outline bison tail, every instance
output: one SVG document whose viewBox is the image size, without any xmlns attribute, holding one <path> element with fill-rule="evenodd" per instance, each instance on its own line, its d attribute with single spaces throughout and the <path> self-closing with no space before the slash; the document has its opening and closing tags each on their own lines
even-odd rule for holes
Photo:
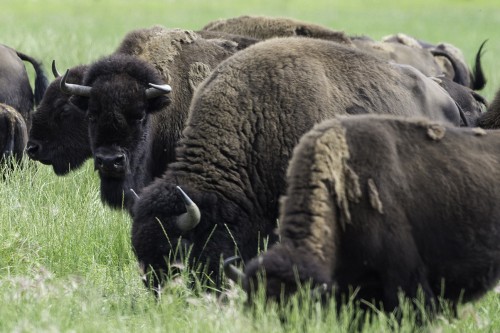
<svg viewBox="0 0 500 333">
<path fill-rule="evenodd" d="M 481 59 L 483 52 L 483 48 L 487 40 L 485 40 L 480 46 L 480 47 L 476 55 L 473 70 L 471 74 L 471 81 L 472 89 L 475 90 L 479 90 L 483 89 L 487 81 L 482 68 Z"/>
<path fill-rule="evenodd" d="M 35 87 L 34 91 L 35 105 L 38 105 L 42 99 L 45 92 L 49 84 L 48 78 L 47 77 L 40 62 L 33 58 L 29 56 L 17 51 L 18 57 L 24 61 L 27 61 L 31 63 L 35 71 Z"/>
</svg>

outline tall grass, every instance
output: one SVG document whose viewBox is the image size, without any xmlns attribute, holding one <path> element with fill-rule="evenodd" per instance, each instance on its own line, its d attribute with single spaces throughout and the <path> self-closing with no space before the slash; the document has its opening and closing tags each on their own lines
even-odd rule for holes
<svg viewBox="0 0 500 333">
<path fill-rule="evenodd" d="M 169 285 L 160 300 L 155 300 L 143 287 L 130 244 L 130 219 L 127 214 L 104 207 L 100 202 L 98 180 L 90 163 L 64 177 L 56 177 L 50 167 L 25 160 L 0 183 L 0 332 L 74 331 L 79 332 L 115 331 L 168 332 L 345 332 L 358 322 L 360 331 L 371 332 L 397 331 L 406 332 L 415 330 L 414 314 L 407 308 L 400 323 L 393 316 L 375 312 L 368 321 L 352 304 L 339 313 L 308 299 L 307 295 L 297 296 L 287 306 L 267 305 L 258 298 L 252 311 L 245 306 L 246 295 L 238 288 L 229 288 L 220 295 L 208 294 L 174 283 Z M 444 0 L 402 1 L 376 0 L 326 1 L 285 0 L 240 2 L 225 0 L 214 2 L 194 0 L 117 1 L 3 0 L 0 13 L 0 41 L 42 60 L 49 72 L 48 64 L 55 58 L 60 70 L 92 61 L 113 51 L 127 32 L 136 28 L 158 24 L 197 30 L 213 19 L 249 14 L 292 17 L 321 24 L 353 34 L 365 34 L 377 39 L 388 34 L 404 32 L 431 42 L 447 41 L 461 48 L 470 63 L 481 42 L 489 38 L 483 63 L 489 82 L 483 94 L 490 100 L 500 84 L 500 75 L 495 56 L 500 50 L 500 7 L 495 0 L 467 1 Z M 458 320 L 444 314 L 422 329 L 441 332 L 457 332 L 500 331 L 500 299 L 496 292 L 491 292 L 476 304 L 460 307 Z"/>
</svg>

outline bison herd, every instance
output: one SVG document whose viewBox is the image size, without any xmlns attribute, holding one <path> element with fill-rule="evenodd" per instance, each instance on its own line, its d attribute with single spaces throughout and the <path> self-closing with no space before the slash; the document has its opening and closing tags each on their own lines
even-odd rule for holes
<svg viewBox="0 0 500 333">
<path fill-rule="evenodd" d="M 481 297 L 496 284 L 500 276 L 500 237 L 495 200 L 500 194 L 495 182 L 499 161 L 500 91 L 490 104 L 477 92 L 487 84 L 480 61 L 485 43 L 480 45 L 470 69 L 461 51 L 448 43 L 432 44 L 401 33 L 376 41 L 366 36 L 353 36 L 318 25 L 285 18 L 245 16 L 211 22 L 197 31 L 156 26 L 129 32 L 113 53 L 90 64 L 80 64 L 60 74 L 52 63 L 53 81 L 49 84 L 39 61 L 0 44 L 0 144 L 6 164 L 27 154 L 31 159 L 51 166 L 57 175 L 65 175 L 92 158 L 99 175 L 102 203 L 128 212 L 132 220 L 131 242 L 147 287 L 158 294 L 181 262 L 219 288 L 227 277 L 239 281 L 251 300 L 258 288 L 263 288 L 268 299 L 284 300 L 306 282 L 321 290 L 322 297 L 334 297 L 339 303 L 356 288 L 355 299 L 369 302 L 389 312 L 398 307 L 400 293 L 413 300 L 421 290 L 426 307 L 433 312 L 442 298 L 454 305 Z M 23 62 L 29 61 L 37 71 L 33 94 Z M 245 263 L 243 272 L 235 264 L 235 257 Z"/>
</svg>

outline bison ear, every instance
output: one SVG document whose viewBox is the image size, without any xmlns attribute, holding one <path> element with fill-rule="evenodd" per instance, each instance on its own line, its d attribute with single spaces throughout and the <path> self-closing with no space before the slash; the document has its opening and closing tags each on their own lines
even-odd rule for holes
<svg viewBox="0 0 500 333">
<path fill-rule="evenodd" d="M 147 100 L 148 105 L 147 106 L 147 113 L 153 113 L 161 110 L 165 107 L 169 105 L 170 105 L 171 101 L 170 97 L 166 95 L 160 95 L 160 96 L 153 98 Z"/>
</svg>

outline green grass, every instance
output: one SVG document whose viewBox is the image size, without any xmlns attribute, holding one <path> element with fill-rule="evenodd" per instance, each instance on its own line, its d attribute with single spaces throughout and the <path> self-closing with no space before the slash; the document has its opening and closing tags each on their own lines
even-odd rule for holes
<svg viewBox="0 0 500 333">
<path fill-rule="evenodd" d="M 296 297 L 285 311 L 287 322 L 280 323 L 280 310 L 274 305 L 265 307 L 259 300 L 253 312 L 245 307 L 246 295 L 238 288 L 230 288 L 221 299 L 185 288 L 182 284 L 171 284 L 160 301 L 156 302 L 143 287 L 130 245 L 130 219 L 127 214 L 103 207 L 100 201 L 97 177 L 88 162 L 82 169 L 64 177 L 56 177 L 49 167 L 26 161 L 0 184 L 0 332 L 64 331 L 87 332 L 137 332 L 305 332 L 342 332 L 348 330 L 350 321 L 361 313 L 351 306 L 338 315 L 306 300 L 303 307 L 294 306 L 300 301 Z M 321 24 L 353 34 L 365 34 L 377 39 L 388 34 L 403 32 L 431 42 L 447 41 L 461 48 L 470 64 L 480 43 L 489 38 L 484 57 L 484 68 L 489 81 L 483 93 L 489 100 L 500 85 L 500 70 L 497 65 L 495 55 L 500 54 L 500 8 L 496 0 L 468 1 L 445 0 L 403 1 L 374 0 L 328 1 L 285 0 L 240 2 L 225 0 L 215 2 L 191 0 L 121 1 L 3 0 L 0 14 L 1 42 L 42 60 L 49 74 L 51 59 L 56 59 L 60 71 L 78 64 L 90 62 L 113 51 L 125 34 L 132 29 L 160 24 L 170 27 L 198 29 L 211 20 L 247 14 L 291 17 Z M 443 315 L 425 330 L 440 332 L 500 332 L 500 298 L 493 290 L 478 302 L 461 307 L 458 320 Z M 409 310 L 400 325 L 390 316 L 378 314 L 362 329 L 366 332 L 402 331 L 407 332 L 414 330 L 413 314 Z"/>
</svg>

